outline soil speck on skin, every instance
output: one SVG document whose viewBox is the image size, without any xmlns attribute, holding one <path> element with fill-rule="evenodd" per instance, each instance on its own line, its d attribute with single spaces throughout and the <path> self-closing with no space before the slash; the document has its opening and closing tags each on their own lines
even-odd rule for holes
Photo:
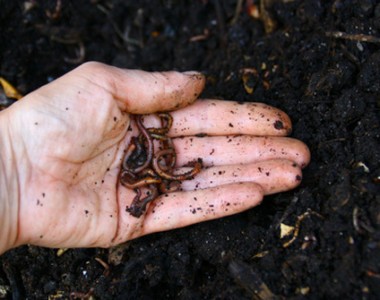
<svg viewBox="0 0 380 300">
<path fill-rule="evenodd" d="M 82 44 L 85 52 L 84 61 L 98 61 L 123 68 L 150 70 L 197 70 L 206 75 L 206 87 L 200 98 L 237 100 L 237 112 L 248 102 L 262 102 L 285 111 L 291 118 L 293 125 L 292 137 L 303 141 L 311 148 L 312 162 L 303 172 L 301 185 L 293 191 L 265 197 L 260 206 L 230 217 L 139 238 L 120 246 L 121 255 L 117 262 L 112 264 L 108 276 L 103 276 L 104 269 L 94 258 L 107 261 L 114 249 L 70 249 L 60 258 L 50 249 L 26 246 L 9 251 L 0 257 L 0 285 L 11 287 L 5 298 L 47 299 L 59 290 L 67 300 L 72 291 L 86 292 L 92 290 L 94 299 L 177 299 L 251 299 L 258 296 L 253 291 L 265 286 L 272 295 L 282 299 L 380 299 L 380 227 L 379 182 L 380 158 L 379 135 L 380 50 L 378 44 L 356 39 L 361 35 L 380 36 L 380 4 L 375 1 L 323 1 L 317 0 L 273 1 L 267 12 L 277 25 L 272 33 L 266 34 L 262 19 L 255 19 L 247 11 L 248 1 L 244 1 L 243 8 L 235 14 L 237 1 L 193 1 L 185 2 L 161 1 L 155 5 L 150 1 L 104 1 L 63 1 L 59 13 L 51 19 L 59 1 L 43 1 L 4 1 L 0 11 L 0 75 L 10 82 L 24 95 L 68 72 L 80 64 L 69 59 L 76 58 Z M 294 226 L 299 223 L 298 237 L 285 249 L 278 229 L 281 223 Z M 254 87 L 250 94 L 245 90 L 242 69 L 257 69 Z M 278 115 L 278 122 L 267 124 L 279 130 L 284 130 L 283 119 Z M 259 116 L 253 110 L 246 113 L 253 120 L 266 120 L 267 116 Z M 350 35 L 351 39 L 336 38 L 331 34 L 338 30 Z M 201 215 L 199 202 L 197 208 L 188 208 L 187 213 Z M 40 122 L 31 121 L 31 126 L 46 126 Z M 225 210 L 241 205 L 230 200 L 232 205 Z M 228 265 L 239 265 L 232 273 Z M 246 274 L 255 280 L 243 281 Z M 206 36 L 201 40 L 193 40 L 201 35 Z M 208 203 L 202 211 L 210 210 Z M 225 115 L 237 117 L 232 112 Z M 229 254 L 221 259 L 221 253 Z"/>
<path fill-rule="evenodd" d="M 284 127 L 283 122 L 278 120 L 274 123 L 274 127 L 279 130 L 283 129 Z"/>
</svg>

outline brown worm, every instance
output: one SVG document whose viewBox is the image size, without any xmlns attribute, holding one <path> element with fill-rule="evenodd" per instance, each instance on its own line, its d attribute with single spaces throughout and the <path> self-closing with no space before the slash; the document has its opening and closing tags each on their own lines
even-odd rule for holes
<svg viewBox="0 0 380 300">
<path fill-rule="evenodd" d="M 147 204 L 157 198 L 160 194 L 172 192 L 179 190 L 181 185 L 181 181 L 193 179 L 195 175 L 199 173 L 202 167 L 202 159 L 196 161 L 190 162 L 186 165 L 193 167 L 190 171 L 180 174 L 173 174 L 176 163 L 176 154 L 173 142 L 171 138 L 167 136 L 173 122 L 171 115 L 167 113 L 157 114 L 161 121 L 161 128 L 146 128 L 143 123 L 141 114 L 134 117 L 139 133 L 138 137 L 133 137 L 126 150 L 119 178 L 121 184 L 127 188 L 135 190 L 136 194 L 130 206 L 125 209 L 133 216 L 139 217 L 145 212 Z M 153 140 L 157 140 L 160 144 L 160 149 L 156 154 L 155 152 Z M 147 196 L 143 198 L 141 189 L 147 189 Z"/>
<path fill-rule="evenodd" d="M 141 191 L 138 187 L 135 191 L 136 191 L 136 195 L 132 202 L 131 206 L 126 208 L 126 211 L 130 213 L 132 215 L 138 218 L 145 212 L 147 204 L 152 201 L 158 196 L 158 192 L 157 187 L 153 184 L 149 184 L 148 189 L 148 194 L 145 198 L 141 199 L 140 200 L 141 195 Z"/>
<path fill-rule="evenodd" d="M 134 176 L 134 174 L 127 170 L 123 170 L 121 174 L 121 179 L 124 186 L 128 188 L 133 189 L 151 184 L 158 184 L 162 182 L 162 179 L 156 177 L 152 177 L 146 176 L 148 177 L 138 178 L 136 180 L 136 176 Z"/>
<path fill-rule="evenodd" d="M 146 140 L 147 142 L 147 149 L 146 154 L 147 156 L 144 164 L 141 166 L 135 169 L 134 172 L 137 173 L 142 170 L 149 166 L 149 165 L 151 162 L 153 155 L 154 145 L 153 147 L 153 142 L 152 138 L 149 133 L 146 129 L 142 123 L 141 116 L 139 115 L 137 115 L 135 119 L 136 119 L 136 123 L 138 128 Z"/>
<path fill-rule="evenodd" d="M 169 173 L 161 168 L 159 161 L 160 161 L 161 157 L 165 156 L 166 155 L 173 155 L 174 151 L 173 149 L 165 149 L 160 151 L 154 156 L 152 164 L 154 169 L 158 175 L 162 178 L 163 178 L 174 181 L 180 181 L 193 179 L 195 175 L 199 173 L 201 171 L 202 165 L 202 161 L 200 160 L 193 162 L 189 162 L 188 164 L 189 166 L 193 166 L 193 169 L 187 172 L 181 174 L 177 174 Z"/>
<path fill-rule="evenodd" d="M 159 113 L 158 116 L 160 117 L 162 125 L 162 128 L 147 128 L 147 131 L 151 133 L 152 134 L 160 135 L 162 136 L 168 133 L 172 125 L 173 121 L 173 120 L 170 114 L 166 113 Z M 165 123 L 164 121 L 166 121 L 166 125 Z"/>
<path fill-rule="evenodd" d="M 181 186 L 181 182 L 179 181 L 175 181 L 163 180 L 160 184 L 158 188 L 161 193 L 167 193 L 174 192 L 179 190 Z"/>
</svg>

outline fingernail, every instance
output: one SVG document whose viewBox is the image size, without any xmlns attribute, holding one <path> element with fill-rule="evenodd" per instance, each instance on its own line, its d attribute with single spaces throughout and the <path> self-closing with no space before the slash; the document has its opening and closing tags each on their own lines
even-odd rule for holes
<svg viewBox="0 0 380 300">
<path fill-rule="evenodd" d="M 205 80 L 205 76 L 201 73 L 196 71 L 187 71 L 182 73 L 187 76 L 191 79 L 200 81 L 204 81 Z"/>
<path fill-rule="evenodd" d="M 196 71 L 186 71 L 182 73 L 185 75 L 192 76 L 197 75 L 201 75 L 201 73 Z"/>
</svg>

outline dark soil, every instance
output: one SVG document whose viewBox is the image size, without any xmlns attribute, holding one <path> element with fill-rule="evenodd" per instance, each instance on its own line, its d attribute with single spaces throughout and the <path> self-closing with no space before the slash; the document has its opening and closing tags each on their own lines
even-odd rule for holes
<svg viewBox="0 0 380 300">
<path fill-rule="evenodd" d="M 266 33 L 263 20 L 252 18 L 246 6 L 253 1 L 244 1 L 239 17 L 233 21 L 237 0 L 161 1 L 69 1 L 62 0 L 62 7 L 56 11 L 56 1 L 19 1 L 0 1 L 0 74 L 25 94 L 67 72 L 84 61 L 95 60 L 122 67 L 150 70 L 198 70 L 207 75 L 207 85 L 202 97 L 264 102 L 286 111 L 294 122 L 293 136 L 308 144 L 312 153 L 312 161 L 305 171 L 302 186 L 292 191 L 268 197 L 261 206 L 238 215 L 177 230 L 144 237 L 112 250 L 98 249 L 71 249 L 58 258 L 56 250 L 25 246 L 8 252 L 0 258 L 0 295 L 15 299 L 67 299 L 73 291 L 78 298 L 91 295 L 96 299 L 270 299 L 278 298 L 301 299 L 380 299 L 380 116 L 380 44 L 377 39 L 367 40 L 361 34 L 380 38 L 380 3 L 375 0 L 323 0 L 276 1 L 268 10 L 277 27 L 270 33 Z M 280 223 L 299 228 L 295 241 L 285 247 L 291 236 L 280 239 Z M 337 30 L 350 35 L 345 38 L 337 37 Z M 109 264 L 108 271 L 99 263 L 99 259 Z M 86 56 L 80 55 L 81 46 Z"/>
</svg>

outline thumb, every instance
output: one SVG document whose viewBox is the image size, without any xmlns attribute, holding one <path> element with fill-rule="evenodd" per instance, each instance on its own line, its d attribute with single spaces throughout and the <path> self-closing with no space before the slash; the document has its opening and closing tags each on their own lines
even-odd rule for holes
<svg viewBox="0 0 380 300">
<path fill-rule="evenodd" d="M 109 91 L 118 102 L 121 109 L 133 114 L 145 114 L 157 112 L 174 110 L 188 105 L 194 102 L 203 90 L 205 83 L 205 78 L 201 73 L 195 72 L 186 72 L 182 73 L 173 71 L 167 72 L 147 72 L 139 70 L 128 70 L 118 68 L 95 62 L 89 62 L 80 66 L 78 71 L 83 71 L 83 75 L 88 76 L 90 80 L 103 87 Z"/>
</svg>

